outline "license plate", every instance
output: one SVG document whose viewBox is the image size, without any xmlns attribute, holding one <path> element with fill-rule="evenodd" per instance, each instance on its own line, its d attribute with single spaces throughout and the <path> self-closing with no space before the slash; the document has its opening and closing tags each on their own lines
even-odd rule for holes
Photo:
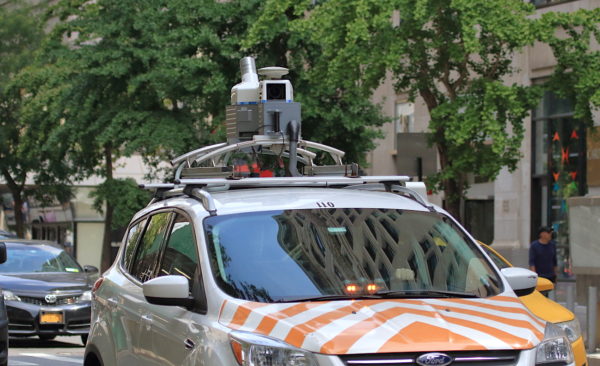
<svg viewBox="0 0 600 366">
<path fill-rule="evenodd" d="M 42 312 L 40 315 L 40 324 L 60 324 L 64 323 L 64 314 L 60 312 Z"/>
</svg>

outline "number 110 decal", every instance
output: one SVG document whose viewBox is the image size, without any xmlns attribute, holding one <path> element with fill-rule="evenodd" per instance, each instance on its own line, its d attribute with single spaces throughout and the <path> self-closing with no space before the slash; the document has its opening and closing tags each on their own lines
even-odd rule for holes
<svg viewBox="0 0 600 366">
<path fill-rule="evenodd" d="M 323 202 L 317 201 L 316 203 L 318 207 L 323 208 L 334 208 L 335 206 L 333 202 Z"/>
</svg>

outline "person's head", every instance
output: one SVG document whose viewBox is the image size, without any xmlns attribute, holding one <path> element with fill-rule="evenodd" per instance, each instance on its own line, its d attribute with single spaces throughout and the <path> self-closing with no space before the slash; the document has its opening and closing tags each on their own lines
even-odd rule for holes
<svg viewBox="0 0 600 366">
<path fill-rule="evenodd" d="M 552 238 L 553 229 L 549 226 L 543 226 L 539 228 L 538 233 L 538 239 L 543 242 L 549 242 Z"/>
</svg>

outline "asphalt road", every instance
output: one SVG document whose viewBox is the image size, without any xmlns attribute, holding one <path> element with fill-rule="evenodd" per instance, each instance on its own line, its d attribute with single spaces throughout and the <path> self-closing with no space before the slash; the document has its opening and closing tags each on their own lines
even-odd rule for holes
<svg viewBox="0 0 600 366">
<path fill-rule="evenodd" d="M 30 338 L 11 338 L 9 341 L 9 355 L 8 366 L 66 366 L 83 365 L 84 346 L 82 345 L 80 337 L 58 337 L 54 340 L 50 341 L 42 341 L 35 337 Z"/>
</svg>

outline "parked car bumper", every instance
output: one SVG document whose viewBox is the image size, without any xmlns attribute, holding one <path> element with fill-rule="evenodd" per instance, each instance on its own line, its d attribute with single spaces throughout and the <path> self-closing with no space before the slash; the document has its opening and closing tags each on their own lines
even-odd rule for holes
<svg viewBox="0 0 600 366">
<path fill-rule="evenodd" d="M 6 301 L 6 305 L 8 317 L 8 335 L 13 336 L 52 335 L 82 335 L 89 333 L 91 314 L 91 303 L 87 302 L 79 304 L 52 306 L 43 306 L 15 301 Z M 49 313 L 54 314 L 63 314 L 63 319 L 55 322 L 40 323 L 40 315 Z"/>
<path fill-rule="evenodd" d="M 582 366 L 586 365 L 587 361 L 587 357 L 584 343 L 582 337 L 580 337 L 572 343 L 572 349 L 574 354 L 576 366 Z"/>
</svg>

